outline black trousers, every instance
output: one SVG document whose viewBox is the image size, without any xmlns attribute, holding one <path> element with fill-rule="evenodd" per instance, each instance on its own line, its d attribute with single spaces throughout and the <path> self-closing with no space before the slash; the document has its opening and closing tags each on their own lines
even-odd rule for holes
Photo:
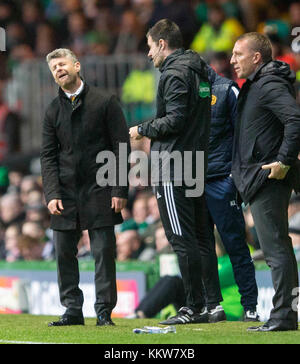
<svg viewBox="0 0 300 364">
<path fill-rule="evenodd" d="M 96 295 L 95 310 L 97 316 L 105 311 L 110 314 L 115 306 L 117 301 L 116 276 L 115 258 L 116 248 L 116 243 L 114 231 L 114 227 L 106 227 L 102 228 L 89 230 L 91 250 L 95 263 L 95 291 Z M 81 314 L 84 299 L 83 294 L 79 287 L 79 270 L 77 256 L 77 247 L 81 233 L 80 229 L 68 231 L 54 231 L 59 291 L 61 304 L 67 308 L 66 313 L 73 315 Z"/>
<path fill-rule="evenodd" d="M 297 323 L 297 310 L 295 310 L 295 303 L 297 299 L 299 286 L 297 264 L 291 240 L 288 231 L 288 207 L 292 189 L 283 182 L 274 180 L 264 186 L 255 196 L 250 203 L 250 207 L 253 217 L 259 241 L 267 263 L 271 270 L 273 284 L 275 290 L 275 294 L 273 298 L 273 308 L 270 314 L 270 321 L 282 321 L 288 325 L 293 325 Z"/>
<path fill-rule="evenodd" d="M 210 240 L 207 228 L 208 224 L 207 217 L 206 203 L 204 195 L 200 197 L 187 197 L 186 192 L 187 188 L 184 186 L 174 186 L 172 182 L 166 182 L 154 187 L 162 222 L 168 240 L 177 256 L 180 272 L 182 277 L 185 294 L 186 306 L 193 309 L 198 310 L 202 308 L 207 304 L 219 303 L 223 300 L 221 293 L 218 272 L 218 267 L 216 254 L 214 246 Z"/>
</svg>

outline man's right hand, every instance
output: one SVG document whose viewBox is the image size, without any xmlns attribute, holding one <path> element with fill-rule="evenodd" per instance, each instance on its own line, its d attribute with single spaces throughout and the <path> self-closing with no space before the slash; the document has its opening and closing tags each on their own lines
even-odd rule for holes
<svg viewBox="0 0 300 364">
<path fill-rule="evenodd" d="M 62 211 L 63 209 L 64 211 L 63 203 L 62 205 L 62 200 L 58 199 L 52 199 L 48 204 L 48 208 L 51 214 L 54 215 L 61 215 Z"/>
</svg>

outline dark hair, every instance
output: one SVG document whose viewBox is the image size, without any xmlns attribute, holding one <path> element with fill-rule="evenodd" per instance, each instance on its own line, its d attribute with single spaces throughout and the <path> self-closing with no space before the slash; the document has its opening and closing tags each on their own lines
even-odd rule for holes
<svg viewBox="0 0 300 364">
<path fill-rule="evenodd" d="M 254 52 L 258 52 L 261 54 L 262 60 L 265 64 L 266 63 L 272 60 L 272 45 L 269 38 L 265 35 L 260 33 L 254 32 L 250 32 L 242 35 L 237 38 L 237 42 L 239 40 L 249 39 L 249 43 L 251 48 Z"/>
<path fill-rule="evenodd" d="M 171 49 L 175 49 L 182 48 L 183 46 L 183 41 L 181 32 L 177 24 L 168 19 L 163 19 L 159 21 L 151 28 L 150 28 L 147 34 L 147 39 L 150 35 L 154 42 L 158 44 L 160 39 L 164 40 L 168 43 L 168 47 Z"/>
</svg>

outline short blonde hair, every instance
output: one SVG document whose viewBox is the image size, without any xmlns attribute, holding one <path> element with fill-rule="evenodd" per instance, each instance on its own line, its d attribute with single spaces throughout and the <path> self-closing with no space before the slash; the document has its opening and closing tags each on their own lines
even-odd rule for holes
<svg viewBox="0 0 300 364">
<path fill-rule="evenodd" d="M 79 61 L 78 60 L 75 54 L 69 49 L 63 48 L 58 48 L 60 49 L 55 49 L 55 50 L 51 52 L 46 56 L 46 60 L 48 64 L 49 66 L 49 64 L 52 59 L 66 57 L 70 59 L 75 63 Z"/>
</svg>

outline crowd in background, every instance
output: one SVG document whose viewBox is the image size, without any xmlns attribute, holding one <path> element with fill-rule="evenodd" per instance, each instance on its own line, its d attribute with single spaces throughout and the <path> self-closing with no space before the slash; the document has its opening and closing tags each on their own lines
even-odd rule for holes
<svg viewBox="0 0 300 364">
<path fill-rule="evenodd" d="M 300 53 L 293 52 L 292 45 L 293 40 L 292 29 L 300 25 L 300 3 L 293 1 L 243 0 L 239 1 L 227 0 L 213 0 L 207 1 L 185 0 L 23 0 L 8 1 L 0 0 L 0 26 L 6 30 L 6 52 L 0 52 L 0 125 L 1 133 L 7 133 L 9 142 L 8 151 L 12 153 L 16 151 L 20 152 L 20 145 L 17 133 L 20 115 L 7 111 L 1 92 L 13 68 L 25 61 L 44 57 L 56 47 L 69 47 L 80 57 L 86 55 L 106 56 L 112 54 L 121 54 L 148 53 L 145 35 L 148 28 L 161 18 L 169 18 L 177 23 L 182 31 L 186 48 L 190 48 L 200 53 L 218 73 L 232 79 L 236 79 L 229 61 L 235 39 L 241 34 L 247 31 L 258 31 L 268 34 L 272 42 L 274 51 L 273 57 L 288 63 L 297 74 L 297 83 L 298 99 L 300 103 Z M 17 170 L 8 170 L 0 165 L 0 260 L 11 262 L 22 260 L 53 260 L 55 255 L 48 211 L 44 199 L 41 178 L 39 174 Z M 131 187 L 127 209 L 123 210 L 124 223 L 116 227 L 117 245 L 116 255 L 117 261 L 125 261 L 133 259 L 148 261 L 155 259 L 159 254 L 171 251 L 162 227 L 155 197 L 151 188 L 139 187 Z M 290 222 L 290 231 L 298 261 L 300 261 L 300 196 L 292 195 L 289 212 Z M 251 245 L 254 259 L 262 259 L 259 243 L 256 236 L 251 213 L 245 206 L 244 211 L 247 227 L 247 242 Z M 78 255 L 80 259 L 91 259 L 88 232 L 84 231 L 78 246 Z M 143 140 L 133 145 L 133 150 L 149 150 L 148 140 Z"/>
<path fill-rule="evenodd" d="M 234 77 L 227 63 L 236 37 L 247 31 L 259 31 L 269 35 L 274 45 L 274 58 L 283 60 L 290 64 L 295 71 L 299 70 L 300 64 L 299 54 L 292 53 L 291 44 L 296 35 L 292 35 L 292 30 L 300 25 L 300 3 L 294 0 L 250 0 L 139 0 L 0 0 L 0 26 L 6 30 L 6 52 L 1 52 L 1 78 L 7 77 L 11 69 L 18 63 L 46 56 L 53 49 L 59 47 L 71 48 L 80 57 L 86 55 L 97 55 L 145 53 L 147 49 L 145 35 L 146 31 L 160 19 L 169 18 L 179 25 L 183 35 L 184 46 L 199 52 L 215 64 L 222 63 L 223 72 L 229 76 Z"/>
</svg>

